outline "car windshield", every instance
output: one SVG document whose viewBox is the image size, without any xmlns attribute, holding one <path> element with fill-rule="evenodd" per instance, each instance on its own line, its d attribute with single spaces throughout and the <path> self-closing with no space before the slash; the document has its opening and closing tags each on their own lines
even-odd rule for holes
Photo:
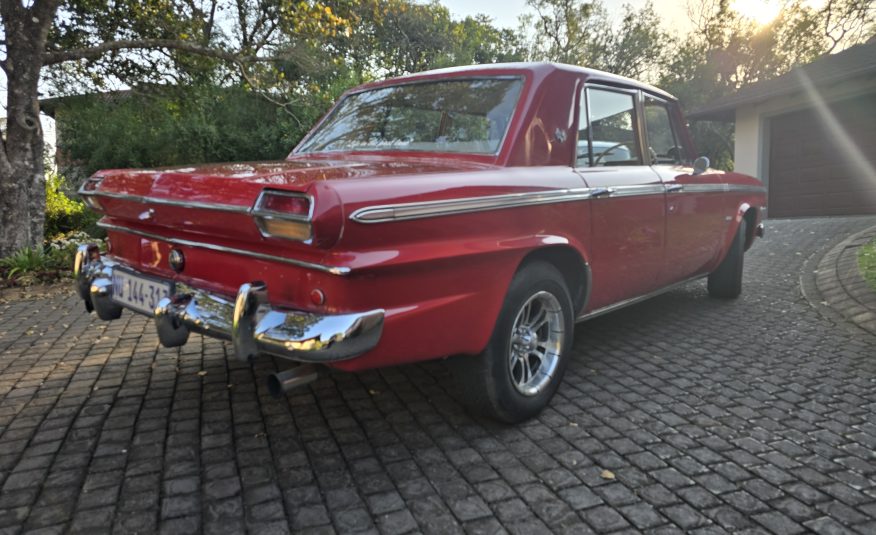
<svg viewBox="0 0 876 535">
<path fill-rule="evenodd" d="M 522 86 L 521 78 L 462 79 L 415 83 L 384 87 L 352 94 L 345 98 L 322 124 L 302 144 L 296 152 L 311 152 L 357 150 L 392 150 L 492 154 L 498 151 L 519 98 Z"/>
</svg>

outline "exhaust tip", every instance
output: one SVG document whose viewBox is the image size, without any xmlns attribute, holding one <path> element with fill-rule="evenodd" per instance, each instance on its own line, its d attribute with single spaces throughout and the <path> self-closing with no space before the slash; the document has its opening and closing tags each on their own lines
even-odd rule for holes
<svg viewBox="0 0 876 535">
<path fill-rule="evenodd" d="M 267 378 L 267 387 L 270 394 L 274 399 L 280 399 L 284 396 L 285 392 L 283 389 L 282 384 L 279 378 L 277 373 L 271 373 Z"/>
<path fill-rule="evenodd" d="M 304 386 L 316 380 L 318 376 L 316 368 L 312 365 L 306 364 L 302 364 L 281 372 L 277 372 L 270 374 L 267 378 L 267 387 L 270 394 L 273 398 L 278 399 L 282 398 L 287 392 L 296 388 Z"/>
</svg>

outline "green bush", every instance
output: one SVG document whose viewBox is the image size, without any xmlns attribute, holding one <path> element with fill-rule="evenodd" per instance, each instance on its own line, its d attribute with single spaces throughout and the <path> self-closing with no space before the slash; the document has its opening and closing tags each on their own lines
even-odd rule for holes
<svg viewBox="0 0 876 535">
<path fill-rule="evenodd" d="M 153 167 L 225 161 L 271 160 L 284 158 L 330 102 L 305 103 L 290 110 L 294 117 L 263 98 L 240 87 L 187 86 L 183 87 L 152 87 L 109 94 L 66 97 L 57 105 L 56 118 L 59 131 L 59 146 L 71 169 L 64 170 L 87 176 L 100 169 Z"/>
<path fill-rule="evenodd" d="M 49 263 L 49 257 L 41 248 L 24 248 L 14 253 L 10 256 L 0 260 L 0 269 L 4 270 L 4 278 L 12 279 L 18 276 L 39 271 L 46 269 Z"/>
<path fill-rule="evenodd" d="M 24 248 L 7 257 L 0 259 L 0 280 L 5 280 L 15 285 L 25 286 L 38 282 L 53 282 L 71 275 L 74 256 L 79 245 L 87 243 L 96 243 L 104 250 L 104 243 L 101 239 L 97 239 L 84 232 L 76 231 L 58 235 L 47 241 L 44 248 Z"/>
<path fill-rule="evenodd" d="M 102 236 L 102 231 L 95 225 L 100 216 L 87 208 L 80 200 L 71 197 L 72 193 L 64 177 L 53 173 L 48 173 L 46 181 L 46 208 L 45 235 L 49 240 L 61 235 L 72 232 L 82 231 L 94 236 Z"/>
</svg>

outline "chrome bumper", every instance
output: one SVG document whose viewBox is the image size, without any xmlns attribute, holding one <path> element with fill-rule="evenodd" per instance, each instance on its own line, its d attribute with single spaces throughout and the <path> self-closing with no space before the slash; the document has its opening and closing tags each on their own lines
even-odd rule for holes
<svg viewBox="0 0 876 535">
<path fill-rule="evenodd" d="M 243 361 L 262 353 L 301 362 L 324 363 L 353 358 L 375 347 L 382 333 L 384 311 L 379 309 L 361 313 L 326 315 L 270 307 L 268 302 L 266 284 L 252 281 L 241 286 L 234 300 L 180 283 L 175 284 L 174 295 L 159 301 L 153 314 L 160 342 L 168 348 L 185 344 L 191 331 L 231 341 L 235 355 Z M 119 318 L 123 307 L 112 299 L 112 268 L 120 264 L 101 255 L 95 245 L 82 245 L 77 251 L 74 263 L 74 272 L 76 288 L 88 311 L 94 310 L 101 319 L 110 320 Z"/>
</svg>

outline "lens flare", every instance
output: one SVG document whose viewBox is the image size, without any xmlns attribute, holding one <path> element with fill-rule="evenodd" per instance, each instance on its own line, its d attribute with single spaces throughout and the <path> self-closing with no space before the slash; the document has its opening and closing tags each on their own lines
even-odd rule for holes
<svg viewBox="0 0 876 535">
<path fill-rule="evenodd" d="M 751 20 L 760 26 L 768 24 L 778 16 L 781 11 L 781 5 L 779 2 L 758 0 L 735 0 L 731 3 L 730 7 L 740 15 Z"/>
</svg>

